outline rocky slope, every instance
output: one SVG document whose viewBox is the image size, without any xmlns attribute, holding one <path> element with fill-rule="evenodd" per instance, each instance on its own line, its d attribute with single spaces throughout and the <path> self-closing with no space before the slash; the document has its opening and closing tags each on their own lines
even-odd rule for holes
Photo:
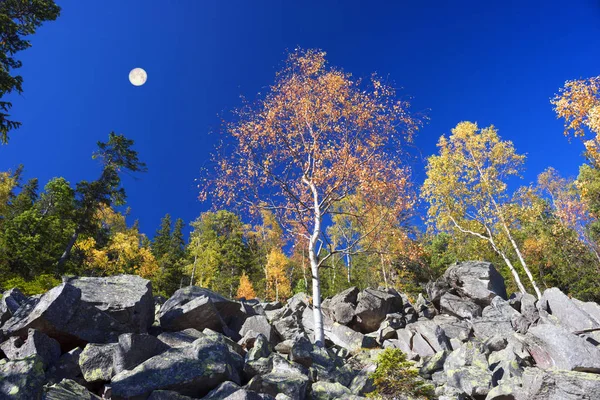
<svg viewBox="0 0 600 400">
<path fill-rule="evenodd" d="M 136 276 L 118 276 L 103 278 L 71 278 L 41 296 L 26 297 L 16 289 L 8 290 L 0 301 L 0 399 L 41 399 L 61 400 L 90 399 L 231 399 L 360 399 L 373 389 L 369 376 L 376 367 L 374 359 L 382 348 L 399 348 L 418 364 L 422 376 L 434 384 L 440 399 L 600 399 L 600 305 L 573 300 L 555 288 L 546 290 L 540 302 L 530 295 L 507 295 L 503 279 L 489 263 L 469 262 L 453 265 L 442 278 L 428 286 L 428 299 L 420 296 L 412 305 L 406 296 L 393 290 L 351 288 L 323 302 L 327 349 L 312 347 L 313 324 L 310 297 L 298 293 L 285 304 L 229 300 L 204 288 L 184 287 L 166 301 L 153 297 L 150 282 Z"/>
</svg>

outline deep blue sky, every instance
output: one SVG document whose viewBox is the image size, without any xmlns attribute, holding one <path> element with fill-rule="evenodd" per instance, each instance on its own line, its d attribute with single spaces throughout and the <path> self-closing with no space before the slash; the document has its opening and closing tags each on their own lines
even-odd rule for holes
<svg viewBox="0 0 600 400">
<path fill-rule="evenodd" d="M 38 177 L 42 185 L 53 176 L 65 176 L 73 185 L 81 179 L 96 180 L 100 167 L 90 157 L 97 140 L 104 140 L 112 129 L 134 139 L 141 158 L 147 163 L 150 171 L 138 180 L 124 179 L 133 219 L 140 219 L 142 230 L 152 236 L 162 216 L 168 212 L 189 222 L 209 207 L 196 201 L 197 191 L 194 182 L 218 135 L 208 135 L 220 127 L 218 115 L 240 105 L 239 94 L 252 98 L 270 84 L 288 49 L 317 47 L 327 51 L 330 63 L 361 77 L 377 71 L 403 87 L 402 96 L 413 97 L 413 110 L 427 112 L 432 121 L 420 132 L 417 143 L 424 157 L 434 153 L 436 140 L 463 119 L 477 121 L 481 126 L 495 124 L 504 138 L 512 140 L 519 152 L 529 154 L 524 184 L 534 180 L 537 174 L 551 164 L 565 175 L 576 175 L 581 161 L 581 142 L 569 143 L 562 133 L 562 122 L 556 120 L 548 100 L 567 79 L 600 75 L 600 2 L 596 0 L 553 1 L 340 1 L 110 0 L 102 1 L 58 0 L 63 9 L 61 18 L 42 27 L 32 39 L 33 47 L 19 55 L 23 62 L 24 94 L 14 98 L 13 116 L 24 123 L 22 128 L 13 132 L 9 145 L 0 147 L 0 171 L 25 164 L 25 178 Z M 135 67 L 145 68 L 149 76 L 146 86 L 134 87 L 128 81 L 128 72 Z M 424 164 L 415 164 L 416 180 L 422 183 Z"/>
</svg>

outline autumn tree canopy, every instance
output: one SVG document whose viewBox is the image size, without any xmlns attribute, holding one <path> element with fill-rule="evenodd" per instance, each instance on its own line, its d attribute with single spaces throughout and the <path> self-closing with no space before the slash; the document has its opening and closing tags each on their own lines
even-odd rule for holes
<svg viewBox="0 0 600 400">
<path fill-rule="evenodd" d="M 427 167 L 427 177 L 422 188 L 422 196 L 429 204 L 428 215 L 433 226 L 442 231 L 458 232 L 474 236 L 489 243 L 496 253 L 500 255 L 510 270 L 521 292 L 527 292 L 505 248 L 500 244 L 504 238 L 519 259 L 520 263 L 537 295 L 541 298 L 541 293 L 511 232 L 505 205 L 508 199 L 506 179 L 518 175 L 526 157 L 518 154 L 511 141 L 503 141 L 493 126 L 481 129 L 473 122 L 461 122 L 452 131 L 452 135 L 448 138 L 442 136 L 438 142 L 439 154 L 429 157 Z"/>
<path fill-rule="evenodd" d="M 558 118 L 564 119 L 565 127 L 565 135 L 573 134 L 574 137 L 579 137 L 583 140 L 586 149 L 587 157 L 596 165 L 600 164 L 600 76 L 590 78 L 567 81 L 564 85 L 551 101 Z M 591 138 L 587 131 L 592 132 L 592 137 Z"/>
<path fill-rule="evenodd" d="M 395 90 L 375 75 L 367 82 L 355 79 L 349 74 L 327 65 L 324 52 L 317 50 L 299 50 L 290 54 L 266 95 L 236 111 L 234 120 L 228 124 L 225 132 L 228 137 L 222 150 L 215 158 L 216 174 L 201 182 L 200 198 L 205 199 L 212 193 L 222 204 L 241 206 L 255 215 L 265 207 L 274 213 L 287 233 L 301 236 L 307 243 L 313 278 L 313 300 L 317 343 L 323 343 L 320 303 L 319 268 L 330 256 L 345 249 L 335 248 L 323 227 L 325 219 L 334 212 L 334 206 L 348 196 L 357 193 L 368 199 L 371 207 L 384 203 L 394 215 L 399 215 L 414 206 L 414 199 L 410 194 L 410 171 L 402 162 L 406 144 L 412 140 L 419 124 L 408 112 L 408 102 L 397 100 Z M 374 233 L 379 227 L 376 221 L 364 235 Z M 325 249 L 325 253 L 319 253 L 318 247 Z M 369 211 L 368 205 L 361 212 Z"/>
</svg>

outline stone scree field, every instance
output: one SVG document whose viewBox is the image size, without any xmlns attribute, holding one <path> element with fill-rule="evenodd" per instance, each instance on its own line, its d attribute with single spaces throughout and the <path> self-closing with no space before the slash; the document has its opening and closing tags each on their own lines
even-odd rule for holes
<svg viewBox="0 0 600 400">
<path fill-rule="evenodd" d="M 556 288 L 546 289 L 540 302 L 530 295 L 517 294 L 507 297 L 504 281 L 490 263 L 468 262 L 453 265 L 440 280 L 428 284 L 428 300 L 421 296 L 411 305 L 406 296 L 391 289 L 349 289 L 323 302 L 327 348 L 312 347 L 313 315 L 308 295 L 298 293 L 285 304 L 230 300 L 206 289 L 191 286 L 179 290 L 168 300 L 153 296 L 150 282 L 134 275 L 99 278 L 70 278 L 43 295 L 27 297 L 16 289 L 5 292 L 0 305 L 0 399 L 50 399 L 54 400 L 109 399 L 229 399 L 360 399 L 373 389 L 369 374 L 376 369 L 375 358 L 382 348 L 399 348 L 418 364 L 421 376 L 435 385 L 439 399 L 600 399 L 600 305 L 571 299 Z"/>
</svg>

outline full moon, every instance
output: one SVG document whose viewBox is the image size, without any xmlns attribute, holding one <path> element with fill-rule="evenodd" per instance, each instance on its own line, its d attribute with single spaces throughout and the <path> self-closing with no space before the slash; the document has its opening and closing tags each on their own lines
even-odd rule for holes
<svg viewBox="0 0 600 400">
<path fill-rule="evenodd" d="M 141 68 L 135 68 L 129 72 L 129 80 L 133 86 L 140 86 L 144 84 L 147 80 L 147 74 L 145 70 Z"/>
</svg>

